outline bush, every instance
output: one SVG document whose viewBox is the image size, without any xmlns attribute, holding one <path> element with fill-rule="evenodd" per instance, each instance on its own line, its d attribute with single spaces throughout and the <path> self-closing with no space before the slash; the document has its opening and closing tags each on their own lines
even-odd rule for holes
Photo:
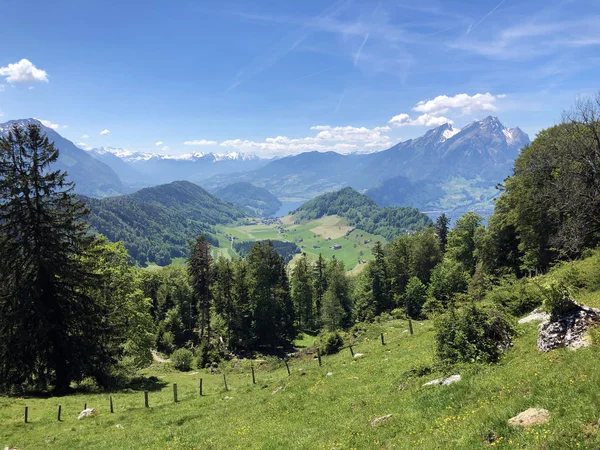
<svg viewBox="0 0 600 450">
<path fill-rule="evenodd" d="M 203 341 L 195 350 L 197 356 L 196 361 L 196 367 L 200 369 L 203 368 L 210 367 L 214 363 L 218 364 L 221 359 L 221 354 L 217 346 L 209 342 Z"/>
<path fill-rule="evenodd" d="M 171 362 L 176 369 L 182 371 L 189 371 L 191 367 L 193 356 L 192 352 L 189 349 L 181 348 L 176 350 L 172 353 L 170 358 Z"/>
<path fill-rule="evenodd" d="M 418 318 L 421 314 L 421 310 L 427 299 L 427 287 L 422 283 L 420 279 L 416 277 L 413 277 L 409 279 L 404 295 L 407 315 L 414 319 Z"/>
<path fill-rule="evenodd" d="M 492 304 L 500 306 L 512 315 L 517 317 L 530 312 L 534 309 L 542 304 L 542 299 L 539 288 L 533 283 L 525 278 L 520 280 L 505 281 L 498 286 L 493 288 L 485 297 L 486 301 Z"/>
<path fill-rule="evenodd" d="M 559 281 L 551 281 L 540 286 L 544 298 L 543 307 L 546 312 L 550 314 L 552 319 L 556 319 L 565 316 L 570 312 L 577 309 L 578 305 L 573 301 L 573 289 L 568 286 L 565 282 Z"/>
<path fill-rule="evenodd" d="M 337 353 L 344 343 L 343 337 L 341 335 L 338 331 L 332 331 L 334 332 L 329 332 L 323 335 L 320 340 L 319 347 L 321 354 L 325 355 Z"/>
<path fill-rule="evenodd" d="M 453 364 L 461 362 L 496 362 L 501 357 L 503 350 L 510 346 L 512 336 L 516 333 L 511 318 L 497 308 L 481 308 L 472 303 L 459 309 L 453 307 L 447 312 L 435 318 L 436 336 L 436 354 L 439 360 L 445 363 Z"/>
</svg>

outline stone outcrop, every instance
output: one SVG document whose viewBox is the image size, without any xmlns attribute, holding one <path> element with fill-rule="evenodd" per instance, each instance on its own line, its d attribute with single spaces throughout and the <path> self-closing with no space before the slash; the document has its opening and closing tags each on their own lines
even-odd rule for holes
<svg viewBox="0 0 600 450">
<path fill-rule="evenodd" d="M 530 408 L 522 412 L 508 420 L 508 424 L 515 426 L 520 426 L 525 428 L 543 424 L 547 422 L 550 418 L 550 414 L 548 410 L 544 409 L 534 408 Z"/>
<path fill-rule="evenodd" d="M 600 310 L 585 306 L 579 306 L 578 308 L 567 315 L 558 319 L 544 321 L 539 325 L 538 344 L 538 348 L 540 352 L 545 352 L 562 347 L 567 347 L 574 350 L 589 345 L 589 341 L 586 336 L 586 331 L 591 327 L 600 323 Z"/>
</svg>

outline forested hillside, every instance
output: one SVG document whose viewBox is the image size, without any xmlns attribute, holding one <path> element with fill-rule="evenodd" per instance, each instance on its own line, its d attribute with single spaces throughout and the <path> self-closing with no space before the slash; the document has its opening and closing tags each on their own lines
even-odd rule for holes
<svg viewBox="0 0 600 450">
<path fill-rule="evenodd" d="M 402 234 L 432 225 L 431 220 L 417 209 L 412 207 L 390 207 L 382 208 L 377 205 L 374 200 L 367 196 L 359 193 L 350 187 L 338 191 L 322 195 L 309 201 L 293 212 L 296 220 L 300 221 L 316 219 L 324 216 L 335 215 L 348 219 L 349 225 L 371 233 L 383 236 L 387 239 L 391 239 Z"/>
<path fill-rule="evenodd" d="M 172 258 L 187 257 L 189 250 L 189 241 L 202 234 L 214 245 L 219 246 L 213 231 L 213 225 L 229 223 L 246 216 L 246 212 L 238 207 L 217 198 L 195 184 L 183 180 L 169 184 L 143 189 L 132 194 L 102 199 L 83 198 L 91 211 L 89 222 L 95 231 L 104 235 L 112 241 L 122 241 L 132 258 L 141 265 L 151 262 L 161 265 L 169 264 Z"/>
<path fill-rule="evenodd" d="M 246 182 L 238 182 L 217 190 L 214 192 L 215 196 L 243 208 L 251 215 L 261 217 L 267 217 L 271 216 L 277 212 L 281 206 L 281 202 L 272 194 L 266 189 L 258 187 Z"/>
</svg>

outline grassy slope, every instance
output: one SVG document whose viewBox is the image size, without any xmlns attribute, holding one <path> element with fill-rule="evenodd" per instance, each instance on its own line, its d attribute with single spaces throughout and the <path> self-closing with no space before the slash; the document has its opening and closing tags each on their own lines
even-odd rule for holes
<svg viewBox="0 0 600 450">
<path fill-rule="evenodd" d="M 462 382 L 446 387 L 422 387 L 423 383 L 439 375 L 435 373 L 421 377 L 407 377 L 402 374 L 416 365 L 430 364 L 433 352 L 433 331 L 430 323 L 415 324 L 415 336 L 404 333 L 406 322 L 392 321 L 379 325 L 372 325 L 367 334 L 359 339 L 353 351 L 366 354 L 363 359 L 353 360 L 347 349 L 336 355 L 323 357 L 323 368 L 309 355 L 291 361 L 292 376 L 288 377 L 284 367 L 274 367 L 266 363 L 256 370 L 258 385 L 252 385 L 247 362 L 236 368 L 226 368 L 230 392 L 224 392 L 221 375 L 204 372 L 178 373 L 159 366 L 148 369 L 144 373 L 158 375 L 165 384 L 161 389 L 150 393 L 150 409 L 144 409 L 142 391 L 114 392 L 115 414 L 108 414 L 108 395 L 102 394 L 43 399 L 0 398 L 0 446 L 11 445 L 21 448 L 167 448 L 180 449 L 255 448 L 268 449 L 291 448 L 345 449 L 352 448 L 444 448 L 463 449 L 488 448 L 487 436 L 495 435 L 500 448 L 538 448 L 542 449 L 599 448 L 600 442 L 595 424 L 600 413 L 600 374 L 597 369 L 600 345 L 576 351 L 562 350 L 540 355 L 536 349 L 536 324 L 523 325 L 514 347 L 499 365 L 462 368 Z M 526 431 L 509 427 L 506 420 L 530 406 L 550 409 L 552 417 L 548 424 Z M 84 403 L 99 410 L 99 417 L 79 421 L 75 418 Z M 392 419 L 374 428 L 369 425 L 370 419 L 392 413 Z M 30 406 L 30 424 L 21 423 L 24 405 Z M 172 403 L 172 382 L 178 383 L 179 404 Z M 56 403 L 63 405 L 63 423 L 56 422 Z M 198 378 L 203 376 L 205 396 L 200 398 L 197 391 Z M 378 338 L 380 330 L 385 333 L 387 344 L 383 347 Z M 280 385 L 283 390 L 273 393 Z"/>
<path fill-rule="evenodd" d="M 345 219 L 335 216 L 328 216 L 302 224 L 294 224 L 292 217 L 288 216 L 282 220 L 285 233 L 279 234 L 275 225 L 268 226 L 263 224 L 255 225 L 226 227 L 222 226 L 218 227 L 218 237 L 221 247 L 227 246 L 227 235 L 233 236 L 243 241 L 272 239 L 295 242 L 302 238 L 304 242 L 298 242 L 298 246 L 304 246 L 302 251 L 308 254 L 312 259 L 316 259 L 320 252 L 326 260 L 334 256 L 344 262 L 346 269 L 351 270 L 356 266 L 359 258 L 369 261 L 372 257 L 371 250 L 377 239 L 385 244 L 385 239 L 380 236 L 370 234 L 360 230 L 355 230 L 345 237 L 346 232 L 350 230 Z M 334 244 L 340 244 L 343 248 L 339 250 L 333 250 L 328 247 Z M 317 245 L 321 248 L 313 249 L 313 245 Z M 366 239 L 371 241 L 365 245 Z M 326 239 L 332 237 L 331 242 Z M 228 254 L 221 251 L 220 254 Z"/>
</svg>

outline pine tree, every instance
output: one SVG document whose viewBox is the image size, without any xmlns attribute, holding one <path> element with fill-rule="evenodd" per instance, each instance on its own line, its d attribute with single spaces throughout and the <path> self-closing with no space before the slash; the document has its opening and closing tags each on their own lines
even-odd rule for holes
<svg viewBox="0 0 600 450">
<path fill-rule="evenodd" d="M 327 289 L 326 268 L 326 263 L 321 254 L 319 256 L 316 262 L 314 267 L 313 278 L 313 283 L 315 303 L 315 313 L 317 320 L 321 320 L 322 312 L 323 297 Z"/>
<path fill-rule="evenodd" d="M 438 217 L 436 221 L 435 228 L 436 233 L 438 237 L 441 251 L 444 253 L 446 248 L 448 236 L 448 232 L 450 220 L 443 212 L 442 215 Z"/>
<path fill-rule="evenodd" d="M 311 279 L 311 264 L 305 252 L 298 261 L 292 271 L 291 285 L 292 287 L 292 297 L 295 307 L 298 326 L 310 329 L 314 324 L 313 299 L 313 293 Z"/>
<path fill-rule="evenodd" d="M 4 138 L 0 138 L 0 262 L 0 375 L 0 388 L 7 389 L 25 387 L 34 383 L 41 389 L 53 384 L 57 393 L 68 391 L 70 382 L 91 376 L 102 379 L 116 359 L 113 350 L 107 343 L 111 325 L 104 320 L 105 310 L 89 294 L 99 281 L 81 257 L 95 240 L 89 235 L 85 219 L 88 210 L 73 194 L 73 184 L 66 181 L 66 173 L 50 167 L 58 160 L 59 152 L 41 132 L 39 125 L 29 124 L 25 127 L 15 124 Z"/>
<path fill-rule="evenodd" d="M 199 334 L 200 340 L 210 341 L 211 335 L 210 323 L 211 301 L 211 293 L 210 288 L 212 280 L 212 258 L 209 244 L 205 236 L 199 236 L 196 240 L 193 246 L 191 254 L 188 260 L 188 272 L 192 280 L 192 287 L 198 303 L 199 319 L 199 323 L 200 329 Z"/>
</svg>

